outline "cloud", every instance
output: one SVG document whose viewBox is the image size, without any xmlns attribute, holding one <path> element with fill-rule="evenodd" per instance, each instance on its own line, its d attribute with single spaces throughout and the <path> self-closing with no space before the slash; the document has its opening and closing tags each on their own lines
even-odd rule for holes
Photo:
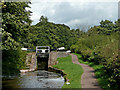
<svg viewBox="0 0 120 90">
<path fill-rule="evenodd" d="M 118 7 L 118 17 L 120 20 L 120 2 L 119 0 Z"/>
<path fill-rule="evenodd" d="M 31 2 L 38 2 L 36 3 L 43 2 L 73 2 L 71 3 L 76 2 L 118 2 L 120 0 L 34 0 Z"/>
<path fill-rule="evenodd" d="M 109 2 L 107 0 L 103 0 L 108 2 L 81 2 L 79 1 L 81 0 L 77 0 L 78 2 L 70 0 L 71 1 L 66 1 L 60 0 L 56 2 L 55 0 L 50 0 L 52 1 L 47 0 L 41 1 L 41 2 L 37 0 L 32 0 L 31 9 L 31 10 L 33 13 L 31 17 L 31 18 L 33 21 L 32 25 L 33 24 L 36 24 L 41 16 L 47 16 L 49 21 L 56 23 L 63 23 L 71 27 L 72 28 L 76 28 L 76 26 L 84 24 L 87 24 L 92 26 L 94 25 L 98 25 L 101 20 L 107 19 L 112 20 L 112 21 L 117 20 L 118 16 L 118 6 L 117 0 L 114 0 L 115 1 L 113 2 Z M 109 1 L 113 1 L 113 0 L 109 0 Z"/>
</svg>

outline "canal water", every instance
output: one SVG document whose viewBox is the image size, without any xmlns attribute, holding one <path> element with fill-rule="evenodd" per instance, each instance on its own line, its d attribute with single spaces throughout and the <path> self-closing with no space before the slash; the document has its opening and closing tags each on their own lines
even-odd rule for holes
<svg viewBox="0 0 120 90">
<path fill-rule="evenodd" d="M 61 74 L 56 73 L 43 70 L 36 70 L 38 71 L 24 73 L 20 73 L 20 75 L 18 76 L 12 76 L 8 78 L 2 80 L 2 87 L 5 88 L 61 88 L 64 84 L 64 79 L 61 75 Z"/>
</svg>

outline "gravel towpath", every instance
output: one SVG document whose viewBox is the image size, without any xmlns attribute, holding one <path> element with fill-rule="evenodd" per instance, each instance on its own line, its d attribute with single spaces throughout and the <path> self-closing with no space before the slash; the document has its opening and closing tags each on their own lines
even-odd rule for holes
<svg viewBox="0 0 120 90">
<path fill-rule="evenodd" d="M 78 64 L 82 66 L 83 70 L 84 71 L 82 75 L 81 80 L 82 89 L 84 89 L 88 88 L 92 90 L 97 89 L 98 90 L 102 90 L 102 89 L 99 85 L 94 73 L 94 69 L 91 67 L 85 64 L 80 64 L 76 55 L 72 54 L 71 53 L 72 58 L 72 62 L 75 64 Z"/>
</svg>

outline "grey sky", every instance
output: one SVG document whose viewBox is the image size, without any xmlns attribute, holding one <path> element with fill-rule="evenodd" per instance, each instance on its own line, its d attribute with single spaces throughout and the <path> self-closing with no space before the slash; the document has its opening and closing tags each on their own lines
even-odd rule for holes
<svg viewBox="0 0 120 90">
<path fill-rule="evenodd" d="M 91 2 L 87 0 L 84 1 L 82 0 L 64 0 L 65 1 L 61 0 L 58 1 L 52 0 L 51 1 L 47 0 L 42 1 L 36 0 L 32 0 L 31 8 L 30 10 L 33 12 L 31 18 L 33 21 L 33 25 L 37 23 L 38 23 L 40 16 L 43 16 L 41 15 L 48 17 L 48 20 L 51 22 L 57 23 L 64 24 L 68 25 L 71 29 L 74 28 L 74 29 L 80 27 L 80 26 L 89 25 L 89 26 L 98 25 L 101 20 L 103 20 L 107 19 L 113 21 L 117 20 L 118 18 L 118 0 L 97 0 L 99 1 L 92 0 Z"/>
<path fill-rule="evenodd" d="M 118 9 L 118 17 L 120 20 L 120 2 L 119 0 Z"/>
</svg>

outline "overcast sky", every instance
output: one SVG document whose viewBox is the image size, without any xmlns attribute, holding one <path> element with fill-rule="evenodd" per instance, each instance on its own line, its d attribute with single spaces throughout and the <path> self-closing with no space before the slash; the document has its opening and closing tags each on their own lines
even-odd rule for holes
<svg viewBox="0 0 120 90">
<path fill-rule="evenodd" d="M 35 25 L 39 20 L 42 15 L 48 17 L 48 20 L 57 24 L 65 24 L 69 26 L 72 30 L 73 28 L 75 29 L 81 26 L 89 25 L 88 26 L 98 25 L 101 20 L 103 20 L 107 19 L 113 21 L 117 20 L 118 18 L 118 1 L 120 0 L 41 0 L 31 0 L 32 4 L 30 5 L 31 7 L 30 11 L 31 10 L 33 12 L 31 18 L 33 21 L 32 25 Z"/>
</svg>

